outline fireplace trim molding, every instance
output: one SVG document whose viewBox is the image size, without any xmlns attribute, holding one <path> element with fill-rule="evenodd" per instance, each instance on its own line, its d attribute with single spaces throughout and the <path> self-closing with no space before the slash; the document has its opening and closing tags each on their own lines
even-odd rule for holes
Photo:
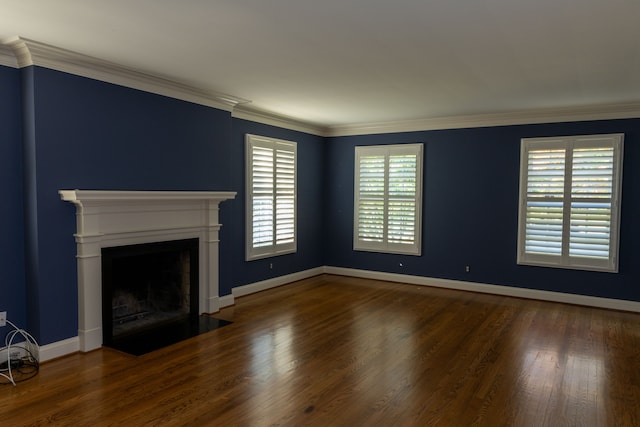
<svg viewBox="0 0 640 427">
<path fill-rule="evenodd" d="M 78 290 L 78 334 L 80 351 L 86 352 L 102 347 L 102 257 L 101 248 L 193 238 L 199 238 L 199 313 L 214 313 L 220 310 L 219 286 L 219 205 L 222 201 L 235 198 L 237 192 L 171 191 L 123 191 L 101 190 L 59 190 L 61 200 L 73 203 L 76 207 L 76 227 Z"/>
</svg>

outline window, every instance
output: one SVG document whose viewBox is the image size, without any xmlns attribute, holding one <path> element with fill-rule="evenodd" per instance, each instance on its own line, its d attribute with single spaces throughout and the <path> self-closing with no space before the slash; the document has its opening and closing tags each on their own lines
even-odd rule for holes
<svg viewBox="0 0 640 427">
<path fill-rule="evenodd" d="M 623 134 L 611 134 L 554 138 L 534 138 L 521 140 L 521 166 L 518 247 L 518 263 L 522 264 L 614 272 L 618 270 L 618 244 L 623 148 Z"/>
<path fill-rule="evenodd" d="M 398 145 L 366 146 L 355 147 L 354 250 L 417 255 L 421 254 L 422 162 L 422 144 L 402 144 Z"/>
<path fill-rule="evenodd" d="M 250 260 L 289 253 L 296 252 L 296 180 L 297 143 L 246 134 L 246 180 L 247 232 L 246 259 Z"/>
</svg>

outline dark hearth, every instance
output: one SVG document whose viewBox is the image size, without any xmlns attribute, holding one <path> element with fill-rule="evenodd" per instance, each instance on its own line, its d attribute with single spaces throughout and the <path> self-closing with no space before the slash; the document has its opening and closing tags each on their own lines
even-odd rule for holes
<svg viewBox="0 0 640 427">
<path fill-rule="evenodd" d="M 231 324 L 232 322 L 207 316 L 206 314 L 199 316 L 192 316 L 164 324 L 161 328 L 156 328 L 144 330 L 138 333 L 130 334 L 115 338 L 111 342 L 109 347 L 130 354 L 138 356 L 184 340 L 216 329 Z"/>
</svg>

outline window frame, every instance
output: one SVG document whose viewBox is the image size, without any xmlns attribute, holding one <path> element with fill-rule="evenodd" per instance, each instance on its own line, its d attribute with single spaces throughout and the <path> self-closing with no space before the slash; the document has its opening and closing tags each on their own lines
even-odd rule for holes
<svg viewBox="0 0 640 427">
<path fill-rule="evenodd" d="M 423 162 L 424 144 L 420 143 L 410 144 L 372 145 L 355 147 L 354 172 L 354 192 L 353 247 L 354 251 L 361 251 L 421 256 L 422 252 L 422 221 L 423 187 Z M 389 158 L 394 157 L 406 155 L 416 155 L 415 190 L 413 200 L 415 205 L 413 242 L 409 243 L 398 243 L 390 242 L 388 233 L 389 225 Z M 365 156 L 384 156 L 384 191 L 383 224 L 382 241 L 374 241 L 361 239 L 359 234 L 360 222 L 360 212 L 359 205 L 362 198 L 360 190 L 360 159 Z"/>
<path fill-rule="evenodd" d="M 519 205 L 518 211 L 517 264 L 522 265 L 540 266 L 591 271 L 618 272 L 618 261 L 622 186 L 622 177 L 624 133 L 609 134 L 534 138 L 521 138 Z M 571 223 L 572 219 L 572 203 L 577 207 L 580 203 L 595 204 L 610 204 L 607 257 L 590 257 L 583 255 L 572 255 L 570 245 L 572 241 Z M 595 195 L 591 197 L 579 195 L 573 180 L 575 168 L 573 163 L 575 150 L 583 151 L 589 149 L 613 149 L 610 178 L 611 182 L 611 197 L 600 196 L 598 192 L 584 193 Z M 561 217 L 560 254 L 548 254 L 527 250 L 527 210 L 528 202 L 536 202 L 548 205 L 554 201 L 556 205 L 562 204 Z M 543 197 L 535 197 L 528 195 L 529 175 L 529 153 L 544 150 L 564 150 L 564 158 L 562 182 L 562 194 L 558 196 L 548 195 L 553 191 L 559 192 L 560 185 Z M 595 232 L 586 236 L 588 240 L 595 239 Z M 573 219 L 577 221 L 579 213 Z M 574 235 L 574 242 L 578 239 Z M 544 230 L 549 232 L 551 228 Z"/>
<path fill-rule="evenodd" d="M 297 146 L 297 142 L 250 134 L 245 134 L 245 159 L 246 225 L 245 259 L 248 261 L 277 256 L 297 252 L 297 246 Z M 256 148 L 260 148 L 273 151 L 272 171 L 273 185 L 271 197 L 272 209 L 272 220 L 271 224 L 272 230 L 271 243 L 258 246 L 254 246 L 254 172 L 254 158 L 253 153 Z M 293 188 L 292 200 L 293 218 L 292 230 L 293 238 L 283 243 L 277 243 L 278 233 L 278 220 L 277 206 L 280 193 L 283 201 L 291 198 L 291 191 L 286 186 L 291 184 L 291 172 L 283 173 L 279 182 L 285 183 L 278 187 L 278 166 L 277 155 L 279 151 L 293 156 L 293 176 L 292 180 Z M 285 230 L 290 230 L 290 218 L 283 216 L 279 220 L 288 225 L 283 226 Z M 291 160 L 286 160 L 285 164 L 291 167 Z"/>
</svg>

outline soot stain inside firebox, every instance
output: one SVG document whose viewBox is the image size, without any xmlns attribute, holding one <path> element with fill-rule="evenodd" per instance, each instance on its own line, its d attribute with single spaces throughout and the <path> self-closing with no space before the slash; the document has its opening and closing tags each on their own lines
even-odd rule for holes
<svg viewBox="0 0 640 427">
<path fill-rule="evenodd" d="M 103 301 L 103 345 L 133 354 L 139 355 L 226 325 L 230 322 L 205 316 L 198 316 L 198 245 L 198 239 L 181 240 L 108 248 L 103 248 L 102 255 Z"/>
<path fill-rule="evenodd" d="M 154 253 L 118 258 L 114 260 L 112 269 L 113 273 L 111 305 L 112 319 L 112 336 L 116 337 L 179 318 L 190 313 L 190 296 L 192 291 L 190 278 L 189 251 L 185 250 Z"/>
</svg>

